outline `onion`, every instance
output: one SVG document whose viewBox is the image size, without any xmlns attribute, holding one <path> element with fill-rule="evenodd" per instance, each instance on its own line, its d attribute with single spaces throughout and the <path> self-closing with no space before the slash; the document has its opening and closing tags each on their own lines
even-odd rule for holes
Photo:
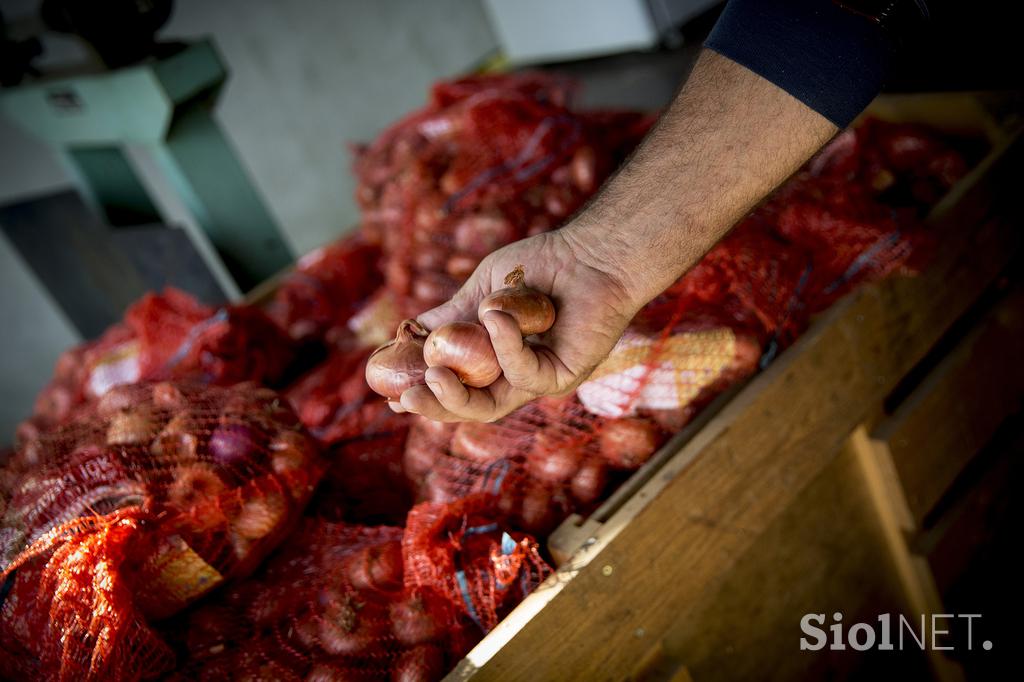
<svg viewBox="0 0 1024 682">
<path fill-rule="evenodd" d="M 443 269 L 448 259 L 448 255 L 447 250 L 438 245 L 430 244 L 417 247 L 414 251 L 412 258 L 412 262 L 415 269 L 422 272 L 431 271 L 439 271 Z"/>
<path fill-rule="evenodd" d="M 456 428 L 456 424 L 436 421 L 423 417 L 417 416 L 413 429 L 413 433 L 420 436 L 441 448 L 448 445 Z"/>
<path fill-rule="evenodd" d="M 527 466 L 530 473 L 539 480 L 551 484 L 560 484 L 572 478 L 579 468 L 583 457 L 582 445 L 574 443 L 559 443 L 557 439 L 542 431 L 537 434 L 533 448 L 527 459 Z"/>
<path fill-rule="evenodd" d="M 412 281 L 411 294 L 414 299 L 423 304 L 436 305 L 450 298 L 458 289 L 458 285 L 453 279 L 442 273 L 428 271 L 420 274 Z"/>
<path fill-rule="evenodd" d="M 650 458 L 662 441 L 662 435 L 655 423 L 643 418 L 621 418 L 608 421 L 604 424 L 600 434 L 600 450 L 605 459 L 614 467 L 629 469 L 637 468 Z"/>
<path fill-rule="evenodd" d="M 98 401 L 96 407 L 97 414 L 101 417 L 108 418 L 113 416 L 117 413 L 129 409 L 139 402 L 138 389 L 133 385 L 117 385 L 108 390 Z"/>
<path fill-rule="evenodd" d="M 674 433 L 682 429 L 692 418 L 696 411 L 690 403 L 680 407 L 660 409 L 646 409 L 641 412 L 642 415 L 647 417 L 654 421 L 663 431 L 670 433 Z"/>
<path fill-rule="evenodd" d="M 422 593 L 391 604 L 390 611 L 393 633 L 399 642 L 406 645 L 414 645 L 428 642 L 438 637 L 446 612 L 437 600 Z"/>
<path fill-rule="evenodd" d="M 433 645 L 425 644 L 413 647 L 404 652 L 395 662 L 391 678 L 392 682 L 433 682 L 441 678 L 445 672 L 444 658 L 440 649 Z"/>
<path fill-rule="evenodd" d="M 349 580 L 353 586 L 359 589 L 372 589 L 384 591 L 392 591 L 401 587 L 402 583 L 403 569 L 401 544 L 397 542 L 389 542 L 381 545 L 368 547 L 357 553 L 350 560 L 348 571 Z"/>
<path fill-rule="evenodd" d="M 532 533 L 544 533 L 551 529 L 556 520 L 556 516 L 551 494 L 547 489 L 542 486 L 537 485 L 526 490 L 521 501 L 520 514 L 523 529 Z"/>
<path fill-rule="evenodd" d="M 544 198 L 544 206 L 548 213 L 556 218 L 562 218 L 568 216 L 571 211 L 573 197 L 569 190 L 559 186 L 551 185 L 546 188 Z"/>
<path fill-rule="evenodd" d="M 512 224 L 503 216 L 488 214 L 476 214 L 467 216 L 458 222 L 453 230 L 454 242 L 456 251 L 482 258 L 498 248 L 513 241 L 515 235 Z"/>
<path fill-rule="evenodd" d="M 503 440 L 493 424 L 479 422 L 461 422 L 456 428 L 449 447 L 451 454 L 463 459 L 481 464 L 487 464 L 502 458 L 508 454 L 502 446 Z"/>
<path fill-rule="evenodd" d="M 398 400 L 404 391 L 413 386 L 423 383 L 423 375 L 428 366 L 424 361 L 424 343 L 428 336 L 427 330 L 414 320 L 410 319 L 402 322 L 399 326 L 395 339 L 375 350 L 368 359 L 366 370 L 366 381 L 370 388 L 377 393 L 391 400 Z"/>
<path fill-rule="evenodd" d="M 196 461 L 198 453 L 199 441 L 197 434 L 199 430 L 191 412 L 186 410 L 178 413 L 171 419 L 167 423 L 152 443 L 149 451 L 163 464 L 176 464 L 189 461 Z"/>
<path fill-rule="evenodd" d="M 403 455 L 403 470 L 408 477 L 414 480 L 419 479 L 432 469 L 441 453 L 437 445 L 427 442 L 415 442 L 410 438 L 406 445 Z"/>
<path fill-rule="evenodd" d="M 288 502 L 281 493 L 273 492 L 257 496 L 243 503 L 240 508 L 237 516 L 232 523 L 232 528 L 239 536 L 248 540 L 258 540 L 268 535 L 281 524 L 288 511 Z"/>
<path fill-rule="evenodd" d="M 423 348 L 423 357 L 428 367 L 442 366 L 452 370 L 465 385 L 478 388 L 490 385 L 501 375 L 501 369 L 491 345 L 488 333 L 481 325 L 469 322 L 453 322 L 442 326 L 430 333 Z"/>
<path fill-rule="evenodd" d="M 386 632 L 381 624 L 374 622 L 374 610 L 369 603 L 357 602 L 350 594 L 336 600 L 334 590 L 325 590 L 320 597 L 326 604 L 320 618 L 318 631 L 321 648 L 327 653 L 333 655 L 353 655 L 366 653 L 379 645 L 381 639 Z"/>
<path fill-rule="evenodd" d="M 583 504 L 589 504 L 597 500 L 602 494 L 607 483 L 607 465 L 598 458 L 592 458 L 582 464 L 570 483 L 570 489 L 574 497 Z"/>
<path fill-rule="evenodd" d="M 290 639 L 307 651 L 315 651 L 319 644 L 319 638 L 318 625 L 316 620 L 311 613 L 307 613 L 294 621 L 288 632 Z"/>
<path fill-rule="evenodd" d="M 555 310 L 551 299 L 538 291 L 528 288 L 524 282 L 524 270 L 522 265 L 518 265 L 504 278 L 505 288 L 491 293 L 482 300 L 478 307 L 478 317 L 482 320 L 486 311 L 495 310 L 511 315 L 516 321 L 523 336 L 543 333 L 552 327 L 555 320 Z"/>
<path fill-rule="evenodd" d="M 208 451 L 214 463 L 223 467 L 230 467 L 248 460 L 260 451 L 260 446 L 255 431 L 246 424 L 231 423 L 219 425 L 213 432 L 208 443 Z"/>
<path fill-rule="evenodd" d="M 106 434 L 106 442 L 111 445 L 118 444 L 127 444 L 148 443 L 153 436 L 156 429 L 156 425 L 148 409 L 137 408 L 129 411 L 119 411 L 110 417 Z"/>
<path fill-rule="evenodd" d="M 412 283 L 412 273 L 407 263 L 400 259 L 392 257 L 385 261 L 383 267 L 384 277 L 385 283 L 388 289 L 398 295 L 403 296 L 407 295 L 410 291 Z"/>
<path fill-rule="evenodd" d="M 458 281 L 465 281 L 476 269 L 479 264 L 480 259 L 471 255 L 456 253 L 449 258 L 445 266 L 446 272 L 453 278 Z"/>
<path fill-rule="evenodd" d="M 310 438 L 303 433 L 298 431 L 285 430 L 281 432 L 270 442 L 269 447 L 271 454 L 271 462 L 274 473 L 283 474 L 303 470 L 309 457 L 314 450 L 314 446 Z"/>
<path fill-rule="evenodd" d="M 595 189 L 596 181 L 596 155 L 594 149 L 588 146 L 584 146 L 576 150 L 571 161 L 571 173 L 573 182 L 579 190 L 588 194 Z"/>
<path fill-rule="evenodd" d="M 213 499 L 222 493 L 227 488 L 225 484 L 212 468 L 207 465 L 197 463 L 175 469 L 171 474 L 173 479 L 167 490 L 168 501 L 173 505 L 181 509 L 186 509 L 201 501 Z"/>
<path fill-rule="evenodd" d="M 159 408 L 177 410 L 186 406 L 187 400 L 181 391 L 173 384 L 169 382 L 161 382 L 156 384 L 152 388 L 152 396 L 153 404 Z"/>
</svg>

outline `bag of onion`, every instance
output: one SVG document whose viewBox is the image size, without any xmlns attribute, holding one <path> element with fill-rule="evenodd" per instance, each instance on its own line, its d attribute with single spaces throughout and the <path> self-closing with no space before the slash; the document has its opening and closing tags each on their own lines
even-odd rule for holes
<svg viewBox="0 0 1024 682">
<path fill-rule="evenodd" d="M 66 679 L 132 679 L 164 673 L 174 664 L 171 650 L 152 629 L 150 622 L 172 615 L 227 580 L 247 575 L 282 538 L 303 508 L 324 467 L 317 446 L 282 399 L 275 392 L 247 383 L 224 389 L 163 382 L 111 388 L 91 413 L 39 438 L 38 464 L 17 479 L 5 516 L 0 547 L 4 556 L 2 578 L 9 588 L 0 615 L 0 645 L 19 673 Z"/>
<path fill-rule="evenodd" d="M 410 530 L 386 526 L 370 527 L 307 519 L 259 573 L 237 584 L 187 616 L 185 624 L 171 623 L 167 629 L 187 633 L 182 644 L 188 655 L 180 673 L 186 679 L 242 678 L 300 680 L 392 680 L 404 682 L 438 680 L 496 621 L 496 617 L 536 585 L 548 571 L 537 555 L 537 544 L 525 536 L 502 536 L 491 517 L 477 514 L 463 505 L 435 506 L 412 512 Z M 467 592 L 452 586 L 465 583 Z"/>
</svg>

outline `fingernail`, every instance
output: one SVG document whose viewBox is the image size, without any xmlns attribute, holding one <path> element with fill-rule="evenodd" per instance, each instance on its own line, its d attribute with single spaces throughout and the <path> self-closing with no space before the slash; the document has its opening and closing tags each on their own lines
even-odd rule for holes
<svg viewBox="0 0 1024 682">
<path fill-rule="evenodd" d="M 427 382 L 427 385 L 436 396 L 441 396 L 444 392 L 442 385 L 438 382 Z"/>
</svg>

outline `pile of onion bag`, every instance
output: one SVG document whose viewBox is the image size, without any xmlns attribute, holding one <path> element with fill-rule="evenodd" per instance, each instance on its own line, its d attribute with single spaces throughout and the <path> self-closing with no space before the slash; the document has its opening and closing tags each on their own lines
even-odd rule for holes
<svg viewBox="0 0 1024 682">
<path fill-rule="evenodd" d="M 443 424 L 391 411 L 363 379 L 368 356 L 401 322 L 449 298 L 487 253 L 517 239 L 557 227 L 582 206 L 644 136 L 654 118 L 637 112 L 577 111 L 571 107 L 574 84 L 558 77 L 530 73 L 466 78 L 438 83 L 423 106 L 354 151 L 362 222 L 356 232 L 302 257 L 265 306 L 207 307 L 175 289 L 143 297 L 109 332 L 62 355 L 30 418 L 19 427 L 15 449 L 0 459 L 0 664 L 7 675 L 45 679 L 438 680 L 550 572 L 542 540 L 571 513 L 588 514 L 716 396 L 749 377 L 806 329 L 812 318 L 859 284 L 919 267 L 931 245 L 922 218 L 968 168 L 963 155 L 927 129 L 868 120 L 843 133 L 745 219 L 694 268 L 642 310 L 605 362 L 570 396 L 539 399 L 494 423 Z"/>
</svg>

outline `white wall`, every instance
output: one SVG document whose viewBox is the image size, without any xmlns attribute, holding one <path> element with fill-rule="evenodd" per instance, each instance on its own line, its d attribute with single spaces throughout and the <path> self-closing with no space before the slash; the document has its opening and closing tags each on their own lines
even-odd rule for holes
<svg viewBox="0 0 1024 682">
<path fill-rule="evenodd" d="M 343 232 L 357 221 L 347 142 L 368 140 L 391 121 L 424 102 L 429 85 L 437 79 L 467 71 L 497 45 L 478 0 L 177 0 L 174 14 L 160 37 L 185 40 L 212 35 L 231 74 L 216 111 L 225 131 L 297 255 L 303 253 Z M 78 338 L 29 271 L 21 265 L 6 240 L 0 239 L 0 319 L 13 330 L 0 336 L 0 445 L 8 441 L 14 424 L 29 411 L 34 394 L 48 380 L 54 359 Z M 0 119 L 0 204 L 66 186 L 69 180 L 51 150 Z M 34 3 L 29 0 L 0 0 L 8 21 L 30 10 Z M 47 40 L 67 51 L 67 40 Z"/>
<path fill-rule="evenodd" d="M 352 195 L 354 189 L 346 143 L 370 139 L 390 121 L 424 102 L 428 87 L 435 79 L 465 71 L 497 46 L 478 0 L 388 0 L 382 1 L 178 0 L 175 13 L 162 34 L 166 38 L 195 38 L 212 34 L 228 65 L 231 74 L 217 115 L 297 253 L 308 251 L 353 225 L 358 218 Z"/>
</svg>

